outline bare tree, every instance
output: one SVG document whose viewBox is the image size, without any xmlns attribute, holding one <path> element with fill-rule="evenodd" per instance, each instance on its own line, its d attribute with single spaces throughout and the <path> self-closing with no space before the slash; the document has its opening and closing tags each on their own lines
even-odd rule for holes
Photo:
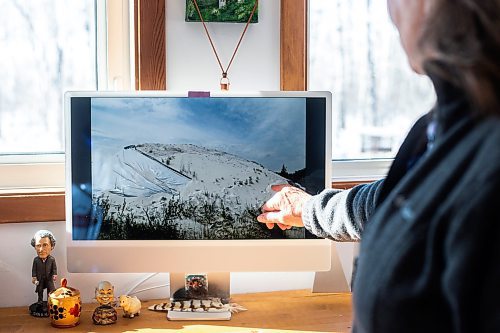
<svg viewBox="0 0 500 333">
<path fill-rule="evenodd" d="M 366 4 L 367 16 L 367 53 L 368 73 L 369 77 L 368 78 L 370 82 L 369 87 L 369 111 L 370 113 L 368 117 L 372 125 L 377 126 L 379 121 L 378 110 L 378 103 L 377 88 L 376 73 L 374 55 L 373 30 L 372 32 L 372 0 L 367 0 Z"/>
</svg>

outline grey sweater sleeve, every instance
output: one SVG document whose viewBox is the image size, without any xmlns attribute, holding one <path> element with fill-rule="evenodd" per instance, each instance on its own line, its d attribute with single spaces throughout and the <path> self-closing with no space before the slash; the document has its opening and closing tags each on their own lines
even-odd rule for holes
<svg viewBox="0 0 500 333">
<path fill-rule="evenodd" d="M 303 208 L 302 217 L 305 228 L 315 235 L 319 237 L 332 239 L 336 241 L 359 241 L 365 224 L 373 213 L 375 209 L 378 196 L 384 180 L 380 180 L 372 183 L 359 185 L 349 190 L 343 190 L 327 189 L 310 199 Z"/>
</svg>

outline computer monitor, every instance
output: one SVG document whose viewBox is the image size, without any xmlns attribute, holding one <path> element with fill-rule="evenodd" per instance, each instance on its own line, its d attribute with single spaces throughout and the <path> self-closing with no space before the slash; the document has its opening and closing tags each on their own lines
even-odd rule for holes
<svg viewBox="0 0 500 333">
<path fill-rule="evenodd" d="M 228 272 L 318 271 L 330 269 L 330 242 L 315 237 L 302 228 L 283 231 L 276 227 L 271 230 L 256 220 L 261 205 L 273 195 L 271 184 L 290 183 L 314 194 L 330 186 L 331 118 L 331 94 L 327 92 L 283 92 L 198 94 L 158 92 L 67 92 L 65 97 L 66 145 L 66 187 L 67 249 L 68 272 Z"/>
</svg>

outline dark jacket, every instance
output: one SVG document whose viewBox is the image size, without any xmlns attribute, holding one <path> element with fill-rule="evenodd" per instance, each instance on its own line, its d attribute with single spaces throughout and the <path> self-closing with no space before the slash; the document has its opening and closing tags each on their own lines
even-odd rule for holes
<svg viewBox="0 0 500 333">
<path fill-rule="evenodd" d="M 432 149 L 426 149 L 426 124 L 430 119 L 430 115 L 421 119 L 410 132 L 384 181 L 362 186 L 346 193 L 346 224 L 359 229 L 362 234 L 361 248 L 353 291 L 355 314 L 354 332 L 500 332 L 500 206 L 500 164 L 500 117 L 477 118 L 462 95 L 447 84 L 436 85 L 439 103 L 434 115 L 439 126 Z M 328 210 L 320 198 L 314 198 L 305 212 L 306 226 L 313 231 L 326 224 L 325 220 L 311 216 L 336 214 Z"/>
<path fill-rule="evenodd" d="M 55 259 L 53 256 L 49 255 L 44 263 L 38 256 L 34 258 L 33 262 L 32 271 L 32 277 L 36 277 L 39 283 L 36 287 L 35 291 L 38 292 L 43 291 L 43 289 L 47 288 L 49 292 L 53 291 L 55 288 L 53 278 L 54 275 L 57 275 L 57 268 Z"/>
</svg>

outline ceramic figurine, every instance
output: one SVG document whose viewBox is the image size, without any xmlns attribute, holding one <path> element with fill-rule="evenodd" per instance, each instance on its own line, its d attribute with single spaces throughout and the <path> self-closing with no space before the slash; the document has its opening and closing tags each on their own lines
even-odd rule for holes
<svg viewBox="0 0 500 333">
<path fill-rule="evenodd" d="M 124 312 L 123 317 L 129 318 L 133 318 L 140 315 L 141 305 L 141 303 L 139 299 L 135 296 L 131 297 L 132 296 L 122 295 L 119 298 L 120 306 L 122 307 L 123 311 Z"/>
<path fill-rule="evenodd" d="M 47 298 L 50 293 L 55 290 L 54 282 L 57 278 L 57 268 L 55 260 L 51 253 L 56 244 L 56 240 L 53 234 L 47 230 L 38 230 L 31 240 L 31 244 L 34 248 L 37 254 L 33 261 L 32 272 L 32 283 L 36 285 L 35 291 L 38 295 L 38 301 L 30 305 L 29 309 L 32 316 L 41 317 L 49 317 L 47 302 L 43 298 L 44 290 L 47 289 Z"/>
<path fill-rule="evenodd" d="M 94 324 L 99 325 L 105 325 L 112 324 L 116 323 L 117 319 L 117 312 L 114 308 L 113 305 L 115 301 L 114 292 L 114 288 L 109 281 L 101 281 L 98 285 L 95 290 L 95 297 L 97 301 L 100 305 L 94 311 L 92 317 Z"/>
<path fill-rule="evenodd" d="M 81 304 L 80 293 L 77 289 L 67 286 L 67 281 L 64 277 L 61 281 L 61 287 L 50 293 L 48 302 L 50 315 L 52 326 L 60 328 L 74 327 L 79 324 L 81 312 Z"/>
</svg>

